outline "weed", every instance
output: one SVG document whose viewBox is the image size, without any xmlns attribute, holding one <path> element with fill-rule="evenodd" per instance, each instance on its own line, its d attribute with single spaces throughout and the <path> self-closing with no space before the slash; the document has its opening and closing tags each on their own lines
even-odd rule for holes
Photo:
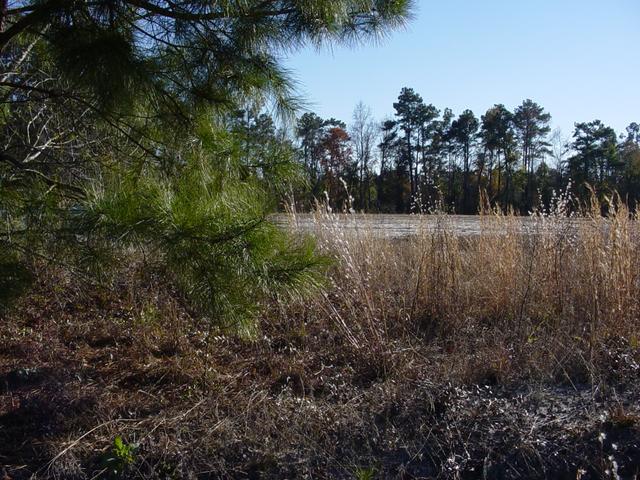
<svg viewBox="0 0 640 480">
<path fill-rule="evenodd" d="M 375 478 L 376 470 L 375 468 L 370 466 L 371 467 L 359 467 L 355 470 L 354 474 L 355 480 L 372 480 Z"/>
<path fill-rule="evenodd" d="M 107 478 L 123 478 L 123 476 L 127 470 L 135 461 L 135 453 L 138 448 L 137 444 L 131 444 L 124 442 L 121 436 L 116 436 L 111 447 L 101 458 L 99 463 Z"/>
</svg>

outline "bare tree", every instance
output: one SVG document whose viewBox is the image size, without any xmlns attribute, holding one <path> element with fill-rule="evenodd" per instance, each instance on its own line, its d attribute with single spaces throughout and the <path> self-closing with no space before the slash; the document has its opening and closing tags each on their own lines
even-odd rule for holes
<svg viewBox="0 0 640 480">
<path fill-rule="evenodd" d="M 549 154 L 551 159 L 553 162 L 553 166 L 561 178 L 563 176 L 567 166 L 568 154 L 570 151 L 570 138 L 565 135 L 559 127 L 553 130 L 550 136 L 550 150 Z"/>
<path fill-rule="evenodd" d="M 371 205 L 371 169 L 373 168 L 375 159 L 373 154 L 379 130 L 377 122 L 374 121 L 370 108 L 366 106 L 363 102 L 359 102 L 354 109 L 353 118 L 350 135 L 353 143 L 357 170 L 359 190 L 359 207 L 368 210 Z"/>
</svg>

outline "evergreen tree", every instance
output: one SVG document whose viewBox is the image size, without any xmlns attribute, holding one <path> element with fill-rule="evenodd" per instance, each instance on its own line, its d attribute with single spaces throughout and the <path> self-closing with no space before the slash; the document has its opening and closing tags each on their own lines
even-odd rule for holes
<svg viewBox="0 0 640 480">
<path fill-rule="evenodd" d="M 520 147 L 521 156 L 523 163 L 523 169 L 526 175 L 526 183 L 523 202 L 525 210 L 529 211 L 536 203 L 535 198 L 535 184 L 534 180 L 536 165 L 536 161 L 540 160 L 550 153 L 549 146 L 551 145 L 545 140 L 550 131 L 549 123 L 551 119 L 551 115 L 544 112 L 544 108 L 531 100 L 527 99 L 515 110 L 513 119 L 516 132 Z"/>
<path fill-rule="evenodd" d="M 420 155 L 420 162 L 422 182 L 418 173 L 417 180 L 421 185 L 421 202 L 427 202 L 437 194 L 436 189 L 439 171 L 439 162 L 437 158 L 433 153 L 433 145 L 434 139 L 438 126 L 439 110 L 431 104 L 427 105 L 423 104 L 418 109 L 416 121 L 418 134 L 417 137 L 417 150 Z"/>
<path fill-rule="evenodd" d="M 280 53 L 308 44 L 319 45 L 367 41 L 404 23 L 411 5 L 409 1 L 302 1 L 294 0 L 229 2 L 130 0 L 81 3 L 52 0 L 25 1 L 0 13 L 1 114 L 0 205 L 2 278 L 24 279 L 37 258 L 74 264 L 73 268 L 117 270 L 118 259 L 133 249 L 150 252 L 191 301 L 215 324 L 248 331 L 260 300 L 274 290 L 298 292 L 313 279 L 314 268 L 318 263 L 308 242 L 290 238 L 267 220 L 276 205 L 275 193 L 296 173 L 290 146 L 259 111 L 271 104 L 282 118 L 289 118 L 299 104 L 288 73 L 280 63 Z M 254 113 L 237 116 L 239 108 Z"/>
<path fill-rule="evenodd" d="M 439 160 L 439 167 L 442 168 L 446 164 L 447 182 L 441 186 L 445 192 L 444 198 L 447 205 L 455 209 L 458 202 L 458 191 L 456 181 L 457 166 L 455 160 L 451 127 L 454 115 L 451 109 L 445 108 L 443 112 L 442 118 L 438 123 L 434 135 L 432 143 L 432 152 Z"/>
<path fill-rule="evenodd" d="M 393 162 L 398 162 L 399 158 L 399 151 L 401 147 L 401 140 L 398 134 L 396 121 L 388 119 L 382 122 L 381 129 L 381 141 L 378 147 L 380 154 L 380 164 L 379 173 L 377 179 L 377 207 L 379 211 L 390 211 L 403 212 L 402 188 L 398 186 L 402 183 L 402 178 L 397 175 L 398 168 L 393 168 Z"/>
<path fill-rule="evenodd" d="M 332 145 L 336 140 L 348 141 L 349 137 L 337 132 L 344 132 L 347 127 L 345 123 L 334 118 L 324 120 L 314 113 L 308 111 L 298 120 L 295 132 L 299 145 L 299 154 L 311 187 L 307 189 L 307 197 L 304 203 L 308 206 L 313 205 L 315 201 L 323 195 L 327 188 L 327 181 L 333 185 L 337 177 L 332 180 L 327 179 L 335 173 L 335 169 L 329 169 L 333 162 L 327 161 L 327 148 L 335 150 Z M 339 169 L 340 175 L 346 172 L 345 166 L 341 165 Z"/>
<path fill-rule="evenodd" d="M 627 136 L 620 144 L 619 149 L 621 161 L 624 165 L 624 178 L 620 193 L 625 199 L 633 210 L 637 210 L 637 206 L 640 199 L 640 125 L 634 122 L 627 127 Z"/>
<path fill-rule="evenodd" d="M 616 187 L 622 169 L 617 150 L 617 140 L 615 131 L 598 120 L 590 122 L 576 123 L 573 138 L 572 147 L 575 153 L 568 161 L 569 175 L 577 185 L 577 192 L 584 201 L 589 195 L 587 184 L 602 193 L 610 191 Z"/>
<path fill-rule="evenodd" d="M 486 160 L 488 180 L 487 192 L 491 201 L 501 200 L 506 209 L 511 197 L 510 192 L 511 184 L 510 180 L 516 158 L 515 153 L 515 134 L 513 128 L 513 115 L 503 104 L 498 104 L 488 110 L 481 118 L 482 125 L 480 135 L 484 152 L 486 156 Z M 503 178 L 505 178 L 505 187 L 503 190 Z"/>
<path fill-rule="evenodd" d="M 313 112 L 307 112 L 298 120 L 296 128 L 296 137 L 298 138 L 303 162 L 306 171 L 310 177 L 313 184 L 316 184 L 320 175 L 320 163 L 318 146 L 323 135 L 323 129 L 325 125 L 325 121 Z"/>
<path fill-rule="evenodd" d="M 417 160 L 416 153 L 417 147 L 415 138 L 419 134 L 419 130 L 425 113 L 425 105 L 421 96 L 412 89 L 406 87 L 402 89 L 397 101 L 392 105 L 396 111 L 395 115 L 398 117 L 398 123 L 404 134 L 404 144 L 403 157 L 408 169 L 410 184 L 410 201 L 414 201 L 417 190 Z"/>
<path fill-rule="evenodd" d="M 459 211 L 464 214 L 475 213 L 471 191 L 471 163 L 472 153 L 474 146 L 476 133 L 479 127 L 479 122 L 471 110 L 465 110 L 457 119 L 452 122 L 449 134 L 456 148 L 456 152 L 461 156 L 463 164 L 463 176 L 462 199 Z"/>
</svg>

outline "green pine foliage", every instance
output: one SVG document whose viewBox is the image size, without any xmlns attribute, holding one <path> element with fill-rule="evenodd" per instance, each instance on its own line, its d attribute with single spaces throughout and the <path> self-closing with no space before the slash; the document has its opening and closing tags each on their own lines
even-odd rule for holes
<svg viewBox="0 0 640 480">
<path fill-rule="evenodd" d="M 93 282 L 116 276 L 130 255 L 142 255 L 164 269 L 197 311 L 225 330 L 251 334 L 255 327 L 253 320 L 267 297 L 280 292 L 299 296 L 317 285 L 325 260 L 316 255 L 311 240 L 289 236 L 272 223 L 269 216 L 286 190 L 301 183 L 301 169 L 296 165 L 292 145 L 263 111 L 273 109 L 282 121 L 290 120 L 300 104 L 290 72 L 282 66 L 281 55 L 302 46 L 374 41 L 408 20 L 410 0 L 351 0 L 311 1 L 289 0 L 208 1 L 100 0 L 93 2 L 28 0 L 9 5 L 0 22 L 0 135 L 0 261 L 4 302 L 21 292 L 36 264 L 51 262 Z"/>
<path fill-rule="evenodd" d="M 118 252 L 132 248 L 146 253 L 145 257 L 157 259 L 167 270 L 192 304 L 216 324 L 226 330 L 248 334 L 253 333 L 253 320 L 261 303 L 270 295 L 276 293 L 300 295 L 319 284 L 325 259 L 315 254 L 313 242 L 308 238 L 293 238 L 269 221 L 272 199 L 257 179 L 252 177 L 244 181 L 221 172 L 219 156 L 211 158 L 200 152 L 187 160 L 178 175 L 166 175 L 159 172 L 149 172 L 136 176 L 129 172 L 116 175 L 104 184 L 93 188 L 85 201 L 74 210 L 69 221 L 84 236 L 83 245 L 87 260 L 116 259 Z M 97 262 L 88 266 L 104 268 L 104 264 Z"/>
</svg>

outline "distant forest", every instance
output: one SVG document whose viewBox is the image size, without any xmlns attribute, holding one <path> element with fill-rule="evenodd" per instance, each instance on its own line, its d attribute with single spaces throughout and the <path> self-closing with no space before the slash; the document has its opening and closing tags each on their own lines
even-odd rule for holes
<svg viewBox="0 0 640 480">
<path fill-rule="evenodd" d="M 457 116 L 448 108 L 441 110 L 426 101 L 411 88 L 403 88 L 393 107 L 396 115 L 381 122 L 374 119 L 369 108 L 361 103 L 356 106 L 350 124 L 333 118 L 324 119 L 313 113 L 306 113 L 299 118 L 294 134 L 288 140 L 306 174 L 306 186 L 294 193 L 299 207 L 307 207 L 317 198 L 328 198 L 331 206 L 338 209 L 352 208 L 357 211 L 396 213 L 423 212 L 438 207 L 452 213 L 475 214 L 483 202 L 522 214 L 549 208 L 559 193 L 569 190 L 577 202 L 586 202 L 592 189 L 602 199 L 616 192 L 634 210 L 640 196 L 640 125 L 634 122 L 619 134 L 599 120 L 576 124 L 571 136 L 565 136 L 559 129 L 551 131 L 551 115 L 540 105 L 528 98 L 512 112 L 501 104 L 494 105 L 478 118 L 472 110 L 465 110 Z M 275 133 L 272 120 L 263 115 L 243 120 L 254 142 L 261 142 Z"/>
</svg>

